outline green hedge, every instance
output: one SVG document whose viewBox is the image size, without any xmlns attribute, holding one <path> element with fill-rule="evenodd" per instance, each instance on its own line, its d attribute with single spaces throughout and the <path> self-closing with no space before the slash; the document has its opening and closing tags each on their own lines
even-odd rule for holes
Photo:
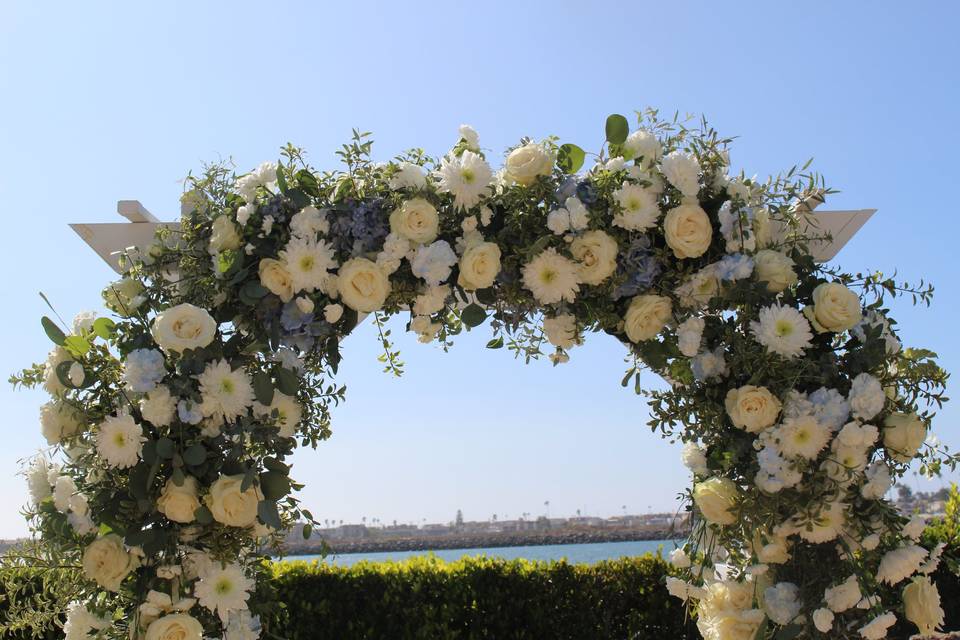
<svg viewBox="0 0 960 640">
<path fill-rule="evenodd" d="M 266 630 L 289 640 L 411 639 L 627 639 L 644 640 L 699 638 L 692 623 L 686 620 L 681 602 L 669 596 L 663 584 L 668 567 L 662 559 L 650 555 L 588 565 L 469 557 L 449 564 L 435 558 L 415 558 L 404 562 L 362 563 L 346 568 L 314 563 L 294 562 L 274 565 L 274 585 L 281 606 L 264 621 Z"/>
</svg>

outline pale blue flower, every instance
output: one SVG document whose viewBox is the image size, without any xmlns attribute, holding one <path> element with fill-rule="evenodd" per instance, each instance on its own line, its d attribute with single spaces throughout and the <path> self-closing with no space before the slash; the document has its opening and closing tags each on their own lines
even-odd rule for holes
<svg viewBox="0 0 960 640">
<path fill-rule="evenodd" d="M 161 381 L 166 374 L 165 361 L 163 354 L 158 350 L 148 349 L 138 349 L 131 351 L 124 366 L 123 379 L 129 388 L 136 392 L 149 392 Z"/>
<path fill-rule="evenodd" d="M 733 281 L 748 278 L 752 275 L 754 268 L 754 262 L 749 256 L 738 253 L 728 255 L 721 259 L 716 265 L 716 272 L 718 279 L 726 281 Z"/>
<path fill-rule="evenodd" d="M 193 402 L 185 399 L 181 399 L 177 407 L 179 419 L 184 423 L 194 425 L 199 424 L 203 419 L 203 415 L 199 403 Z"/>
</svg>

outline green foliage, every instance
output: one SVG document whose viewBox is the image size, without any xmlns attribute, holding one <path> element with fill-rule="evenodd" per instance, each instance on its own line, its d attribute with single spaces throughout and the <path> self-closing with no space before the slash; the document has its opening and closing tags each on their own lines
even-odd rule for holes
<svg viewBox="0 0 960 640">
<path fill-rule="evenodd" d="M 267 632 L 292 640 L 383 638 L 399 639 L 578 639 L 631 638 L 635 640 L 699 638 L 681 603 L 668 595 L 664 583 L 669 568 L 665 560 L 649 555 L 591 565 L 468 557 L 450 564 L 435 558 L 420 558 L 397 563 L 362 563 L 348 568 L 300 562 L 273 564 L 274 586 L 280 606 L 263 622 Z"/>
<path fill-rule="evenodd" d="M 7 640 L 23 640 L 34 639 L 51 640 L 64 637 L 60 628 L 64 621 L 67 604 L 76 598 L 81 590 L 81 578 L 79 569 L 70 565 L 68 559 L 49 556 L 46 550 L 39 549 L 34 543 L 26 543 L 0 555 L 0 638 Z"/>
</svg>

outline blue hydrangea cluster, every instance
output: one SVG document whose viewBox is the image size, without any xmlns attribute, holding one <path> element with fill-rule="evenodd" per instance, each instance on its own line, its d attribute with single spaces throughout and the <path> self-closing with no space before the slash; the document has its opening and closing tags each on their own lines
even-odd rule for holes
<svg viewBox="0 0 960 640">
<path fill-rule="evenodd" d="M 616 288 L 613 294 L 614 299 L 633 296 L 649 288 L 662 271 L 662 266 L 653 254 L 650 238 L 646 236 L 641 236 L 632 242 L 629 248 L 618 257 L 618 272 L 620 276 L 625 278 L 624 282 Z"/>
<path fill-rule="evenodd" d="M 144 393 L 151 391 L 166 375 L 165 361 L 164 356 L 160 351 L 153 349 L 136 349 L 130 352 L 124 365 L 123 380 L 132 391 Z"/>
<path fill-rule="evenodd" d="M 331 237 L 335 249 L 339 252 L 354 256 L 376 251 L 382 247 L 385 238 L 389 232 L 388 213 L 384 208 L 384 202 L 381 198 L 367 201 L 353 202 L 346 209 L 335 213 L 331 222 Z"/>
<path fill-rule="evenodd" d="M 734 281 L 749 278 L 753 272 L 754 266 L 754 262 L 749 256 L 738 253 L 724 256 L 717 264 L 717 276 L 720 280 L 727 281 Z"/>
<path fill-rule="evenodd" d="M 576 190 L 576 194 L 579 200 L 588 206 L 595 204 L 597 200 L 597 193 L 596 189 L 590 181 L 586 180 L 577 184 Z"/>
</svg>

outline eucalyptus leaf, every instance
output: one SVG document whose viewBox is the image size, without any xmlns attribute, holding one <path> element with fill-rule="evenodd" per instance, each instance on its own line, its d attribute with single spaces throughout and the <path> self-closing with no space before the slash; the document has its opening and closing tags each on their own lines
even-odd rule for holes
<svg viewBox="0 0 960 640">
<path fill-rule="evenodd" d="M 583 149 L 576 145 L 568 143 L 560 146 L 557 158 L 557 165 L 560 170 L 568 174 L 574 174 L 583 166 L 585 158 L 585 153 Z"/>
<path fill-rule="evenodd" d="M 186 464 L 192 466 L 197 466 L 202 464 L 206 461 L 207 451 L 203 445 L 199 443 L 195 443 L 186 449 L 183 454 L 183 459 Z"/>
<path fill-rule="evenodd" d="M 265 500 L 258 503 L 257 514 L 262 523 L 277 530 L 281 529 L 282 526 L 276 502 Z"/>
<path fill-rule="evenodd" d="M 92 330 L 95 335 L 105 340 L 108 340 L 112 338 L 116 329 L 116 323 L 109 318 L 102 317 L 96 319 L 93 324 Z"/>
<path fill-rule="evenodd" d="M 290 482 L 289 477 L 285 474 L 273 471 L 268 471 L 260 474 L 260 489 L 266 499 L 273 500 L 278 500 L 288 494 L 290 490 Z"/>
<path fill-rule="evenodd" d="M 91 345 L 86 339 L 79 336 L 72 335 L 64 337 L 63 346 L 66 348 L 74 355 L 78 357 L 82 357 L 89 352 Z"/>
<path fill-rule="evenodd" d="M 269 374 L 262 372 L 258 372 L 253 376 L 252 381 L 255 397 L 258 403 L 269 406 L 273 400 L 274 392 L 274 387 Z"/>
<path fill-rule="evenodd" d="M 296 373 L 292 370 L 281 367 L 277 369 L 277 378 L 276 385 L 278 390 L 288 396 L 296 396 L 299 388 L 299 379 Z"/>
<path fill-rule="evenodd" d="M 626 140 L 629 133 L 629 125 L 627 119 L 623 116 L 619 114 L 613 114 L 607 117 L 605 129 L 606 139 L 612 144 L 623 144 Z"/>
<path fill-rule="evenodd" d="M 469 327 L 476 327 L 483 323 L 486 319 L 487 315 L 485 310 L 477 304 L 473 303 L 464 308 L 461 314 L 461 319 L 463 323 Z"/>
<path fill-rule="evenodd" d="M 46 334 L 52 342 L 59 346 L 64 346 L 65 334 L 48 316 L 43 316 L 41 319 L 42 326 Z"/>
<path fill-rule="evenodd" d="M 176 447 L 172 439 L 166 437 L 162 437 L 156 441 L 156 447 L 157 453 L 160 458 L 171 459 L 174 455 Z"/>
</svg>

